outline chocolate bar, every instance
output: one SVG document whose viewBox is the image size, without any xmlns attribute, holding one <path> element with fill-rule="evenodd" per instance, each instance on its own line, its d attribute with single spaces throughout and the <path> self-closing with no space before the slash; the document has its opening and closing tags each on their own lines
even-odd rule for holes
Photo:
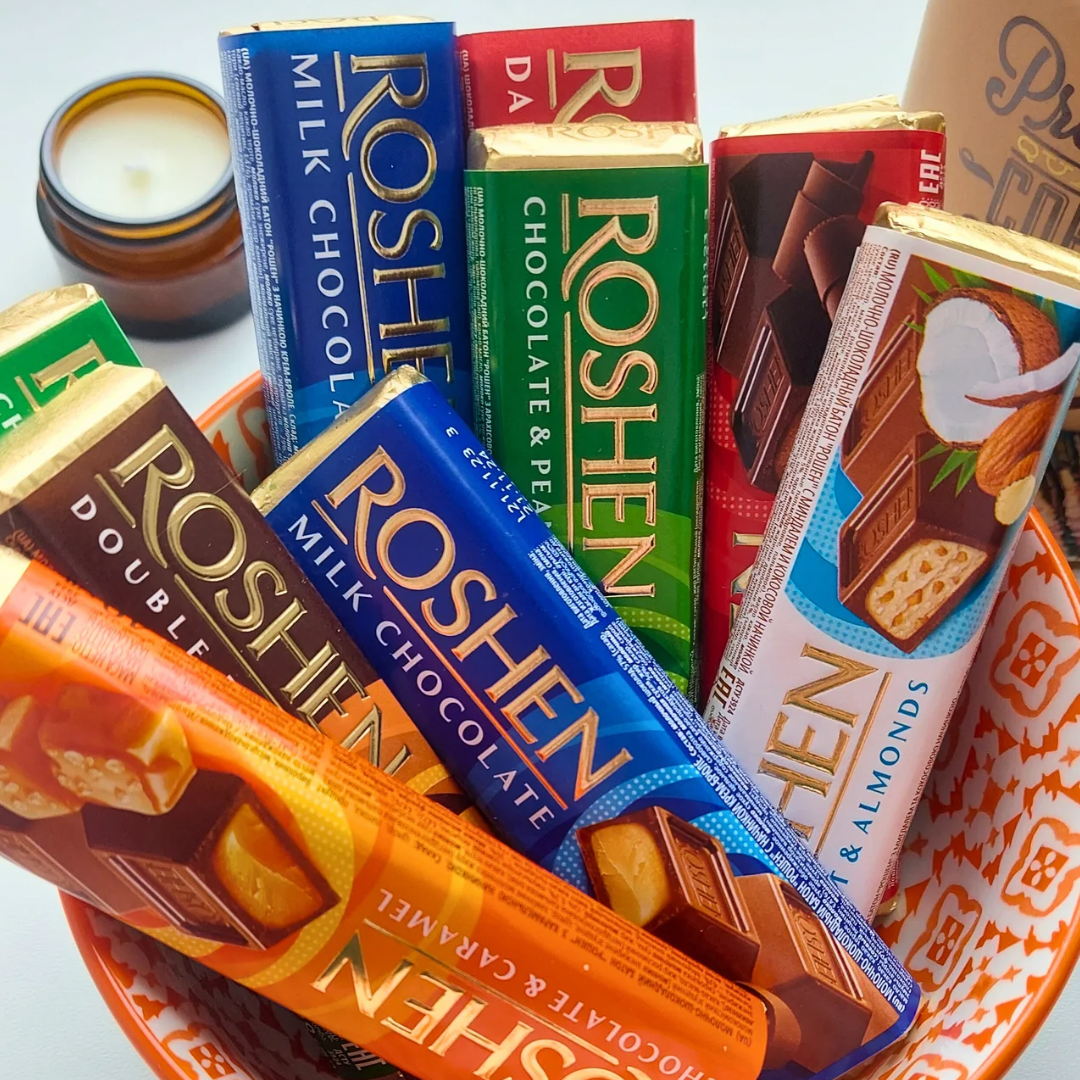
<svg viewBox="0 0 1080 1080">
<path fill-rule="evenodd" d="M 124 918 L 133 926 L 352 1041 L 370 1045 L 419 1080 L 475 1080 L 477 1072 L 525 1077 L 548 1058 L 570 1063 L 579 1075 L 631 1080 L 662 1074 L 758 1080 L 766 1048 L 766 1009 L 758 998 L 645 933 L 332 741 L 107 607 L 43 566 L 0 547 L 0 693 L 25 692 L 48 704 L 67 686 L 89 683 L 181 717 L 187 739 L 213 771 L 198 775 L 177 807 L 159 818 L 97 807 L 86 810 L 92 842 L 140 895 L 140 908 Z M 70 632 L 40 634 L 23 617 L 42 598 L 63 608 Z M 576 1000 L 596 1005 L 613 1031 L 635 1037 L 609 1040 L 574 1023 Z M 919 994 L 907 980 L 896 1036 L 914 1020 Z M 899 979 L 911 980 L 878 938 L 874 940 Z M 193 939 L 156 915 L 155 908 L 186 930 L 205 935 Z M 472 719 L 452 718 L 454 728 L 467 736 Z M 302 919 L 314 920 L 281 940 Z M 446 616 L 437 602 L 433 621 Z"/>
<path fill-rule="evenodd" d="M 0 855 L 44 879 L 62 890 L 114 915 L 125 915 L 143 906 L 143 900 L 128 884 L 89 849 L 82 816 L 76 812 L 57 817 L 28 819 L 0 807 Z"/>
<path fill-rule="evenodd" d="M 994 515 L 994 499 L 969 481 L 958 494 L 955 475 L 938 480 L 945 456 L 929 456 L 941 445 L 931 433 L 916 436 L 839 529 L 839 596 L 842 604 L 905 652 L 912 652 L 948 615 L 990 569 L 1005 531 Z"/>
<path fill-rule="evenodd" d="M 815 296 L 799 290 L 789 288 L 764 308 L 758 327 L 756 341 L 737 396 L 731 410 L 731 426 L 743 465 L 752 484 L 765 491 L 776 492 L 781 474 L 776 468 L 776 457 L 780 444 L 809 396 L 829 331 L 829 320 Z"/>
<path fill-rule="evenodd" d="M 856 163 L 813 160 L 803 185 L 795 198 L 772 264 L 777 277 L 792 287 L 812 288 L 814 283 L 804 246 L 811 231 L 829 219 L 843 215 L 858 215 L 863 199 L 863 189 L 874 160 L 874 153 L 867 149 Z"/>
<path fill-rule="evenodd" d="M 719 841 L 662 808 L 654 806 L 576 831 L 589 878 L 599 899 L 628 920 L 648 930 L 706 966 L 735 981 L 748 982 L 762 946 L 735 885 L 735 878 Z"/>
<path fill-rule="evenodd" d="M 339 900 L 318 870 L 261 803 L 247 783 L 230 774 L 200 771 L 176 807 L 166 815 L 152 818 L 127 811 L 90 806 L 84 812 L 89 846 L 132 885 L 147 905 L 181 931 L 210 941 L 268 949 L 331 908 Z"/>
<path fill-rule="evenodd" d="M 816 304 L 827 322 L 837 316 L 863 230 L 881 199 L 890 198 L 899 202 L 940 201 L 945 128 L 940 114 L 902 112 L 895 99 L 881 98 L 726 128 L 711 147 L 712 206 L 709 312 L 712 356 L 718 361 L 708 366 L 704 550 L 702 584 L 702 670 L 715 673 L 748 583 L 782 469 L 776 462 L 791 455 L 777 450 L 770 467 L 757 470 L 764 483 L 749 474 L 731 429 L 732 406 L 744 388 L 747 369 L 761 341 L 756 331 L 769 317 L 766 310 L 787 287 L 799 290 L 806 311 Z M 826 344 L 820 335 L 819 365 Z"/>
<path fill-rule="evenodd" d="M 913 309 L 911 317 L 902 320 L 878 352 L 856 401 L 850 422 L 841 444 L 841 467 L 848 478 L 863 495 L 871 490 L 897 457 L 904 452 L 910 437 L 929 430 L 922 414 L 917 362 L 921 338 L 913 324 L 921 323 L 924 306 L 920 303 Z"/>
</svg>

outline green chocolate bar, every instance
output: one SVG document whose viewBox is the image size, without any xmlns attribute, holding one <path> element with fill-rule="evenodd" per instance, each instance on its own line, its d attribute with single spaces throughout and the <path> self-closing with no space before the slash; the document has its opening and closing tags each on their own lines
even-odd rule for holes
<svg viewBox="0 0 1080 1080">
<path fill-rule="evenodd" d="M 700 134 L 695 125 L 591 122 L 585 124 L 533 125 L 479 129 L 470 138 L 466 194 L 477 431 L 498 461 L 684 693 L 696 688 L 702 466 L 707 190 Z"/>
<path fill-rule="evenodd" d="M 103 300 L 90 285 L 77 284 L 34 294 L 0 313 L 0 437 L 61 393 L 75 380 L 106 362 L 129 366 L 141 366 L 140 361 Z"/>
</svg>

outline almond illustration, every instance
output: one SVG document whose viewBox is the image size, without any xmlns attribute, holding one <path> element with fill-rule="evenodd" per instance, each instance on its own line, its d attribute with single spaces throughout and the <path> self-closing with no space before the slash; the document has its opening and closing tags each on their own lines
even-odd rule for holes
<svg viewBox="0 0 1080 1080">
<path fill-rule="evenodd" d="M 1040 452 L 1060 403 L 1060 394 L 1036 400 L 1016 410 L 989 435 L 979 449 L 976 461 L 975 480 L 980 489 L 995 497 L 1005 488 L 1033 471 Z"/>
</svg>

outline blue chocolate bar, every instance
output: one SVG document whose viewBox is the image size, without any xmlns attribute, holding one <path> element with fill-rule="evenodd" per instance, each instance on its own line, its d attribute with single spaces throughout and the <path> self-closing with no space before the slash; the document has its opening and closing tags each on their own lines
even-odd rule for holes
<svg viewBox="0 0 1080 1080">
<path fill-rule="evenodd" d="M 280 463 L 317 435 L 379 379 L 399 365 L 413 365 L 430 377 L 467 421 L 472 411 L 463 195 L 464 127 L 453 24 L 405 18 L 361 18 L 290 23 L 262 23 L 221 34 L 220 58 L 268 418 L 275 457 Z"/>
<path fill-rule="evenodd" d="M 400 369 L 268 479 L 255 493 L 254 501 L 457 780 L 510 844 L 584 891 L 591 891 L 576 829 L 658 805 L 719 839 L 736 876 L 776 873 L 792 884 L 893 1010 L 866 1043 L 818 1076 L 835 1077 L 898 1037 L 912 1023 L 920 996 L 910 976 L 702 720 L 433 385 L 411 369 Z"/>
</svg>

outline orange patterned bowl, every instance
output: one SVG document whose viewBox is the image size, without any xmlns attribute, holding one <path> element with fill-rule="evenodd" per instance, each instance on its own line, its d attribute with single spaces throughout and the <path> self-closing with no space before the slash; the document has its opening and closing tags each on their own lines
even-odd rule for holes
<svg viewBox="0 0 1080 1080">
<path fill-rule="evenodd" d="M 1003 1075 L 1043 1021 L 1075 964 L 1080 940 L 1080 588 L 1041 517 L 1029 519 L 955 718 L 930 779 L 903 854 L 898 911 L 883 926 L 883 935 L 922 986 L 925 1005 L 910 1037 L 858 1073 L 859 1080 L 991 1080 Z M 96 984 L 125 1032 L 162 1080 L 311 1080 L 334 1075 L 301 1019 L 69 897 L 64 900 L 71 929 Z M 250 487 L 268 471 L 270 459 L 260 383 L 256 375 L 240 385 L 199 419 L 219 451 Z"/>
</svg>

